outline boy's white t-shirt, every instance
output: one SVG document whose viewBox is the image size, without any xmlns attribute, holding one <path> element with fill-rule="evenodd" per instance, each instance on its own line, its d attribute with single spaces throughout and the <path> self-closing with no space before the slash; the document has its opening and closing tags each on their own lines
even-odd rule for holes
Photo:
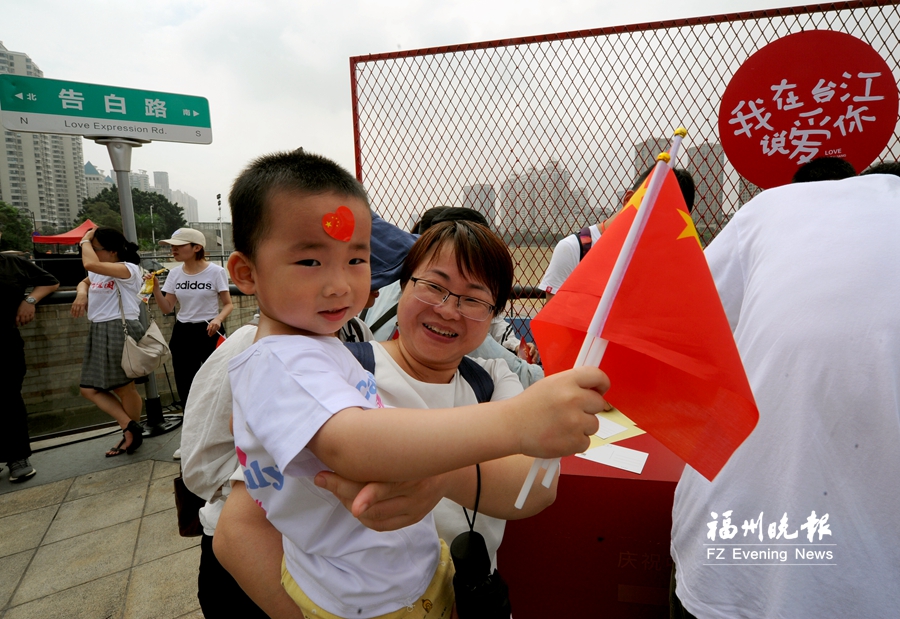
<svg viewBox="0 0 900 619">
<path fill-rule="evenodd" d="M 90 322 L 104 322 L 117 319 L 121 319 L 122 313 L 119 309 L 117 287 L 121 294 L 123 311 L 127 320 L 138 320 L 139 314 L 140 300 L 138 296 L 143 284 L 141 266 L 127 262 L 120 262 L 128 268 L 131 275 L 127 278 L 121 279 L 110 276 L 93 273 L 87 273 L 90 282 L 87 317 Z"/>
<path fill-rule="evenodd" d="M 226 270 L 218 265 L 207 263 L 206 269 L 196 274 L 188 274 L 184 272 L 183 265 L 179 265 L 170 271 L 162 287 L 163 293 L 176 295 L 179 306 L 177 314 L 177 321 L 184 323 L 192 323 L 212 320 L 219 312 L 218 296 L 220 292 L 229 290 Z"/>
<path fill-rule="evenodd" d="M 286 567 L 300 588 L 318 605 L 337 616 L 371 618 L 413 604 L 426 589 L 435 572 L 440 554 L 440 546 L 431 514 L 415 525 L 391 532 L 375 532 L 361 525 L 331 492 L 316 487 L 312 478 L 320 471 L 329 469 L 305 446 L 332 415 L 349 407 L 373 408 L 381 406 L 373 376 L 362 368 L 337 338 L 326 336 L 271 336 L 262 339 L 228 363 L 234 399 L 234 436 L 248 491 L 266 512 L 269 520 L 283 534 Z"/>
</svg>

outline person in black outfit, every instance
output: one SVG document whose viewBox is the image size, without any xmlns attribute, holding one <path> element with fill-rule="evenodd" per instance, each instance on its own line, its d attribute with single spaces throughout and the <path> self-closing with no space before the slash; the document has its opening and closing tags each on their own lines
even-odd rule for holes
<svg viewBox="0 0 900 619">
<path fill-rule="evenodd" d="M 14 483 L 25 482 L 37 473 L 28 460 L 32 455 L 27 423 L 27 412 L 21 392 L 26 370 L 24 343 L 17 329 L 35 319 L 35 304 L 60 287 L 57 279 L 25 258 L 9 253 L 0 253 L 0 349 L 3 353 L 5 367 L 0 372 L 0 398 L 4 402 L 0 419 L 0 462 L 6 462 L 10 470 L 9 480 Z M 31 293 L 26 295 L 26 290 L 33 287 Z"/>
</svg>

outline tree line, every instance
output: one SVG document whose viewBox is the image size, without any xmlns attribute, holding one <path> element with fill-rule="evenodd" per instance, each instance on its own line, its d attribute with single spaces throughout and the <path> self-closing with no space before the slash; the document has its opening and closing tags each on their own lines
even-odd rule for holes
<svg viewBox="0 0 900 619">
<path fill-rule="evenodd" d="M 159 248 L 153 245 L 153 236 L 157 240 L 169 238 L 174 231 L 187 225 L 182 208 L 156 192 L 146 192 L 132 188 L 132 197 L 136 230 L 139 244 L 141 250 L 154 250 Z M 77 226 L 89 219 L 99 226 L 108 226 L 123 230 L 118 192 L 115 186 L 111 188 L 106 188 L 93 198 L 86 198 L 71 226 L 61 229 L 50 226 L 41 226 L 37 231 L 40 235 L 47 236 L 62 233 Z M 34 228 L 30 214 L 0 201 L 0 251 L 13 250 L 27 252 L 32 250 L 32 235 Z"/>
</svg>

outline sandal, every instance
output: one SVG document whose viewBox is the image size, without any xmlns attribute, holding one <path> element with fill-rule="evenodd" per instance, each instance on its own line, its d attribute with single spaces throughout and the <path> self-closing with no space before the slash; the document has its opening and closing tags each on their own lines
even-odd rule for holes
<svg viewBox="0 0 900 619">
<path fill-rule="evenodd" d="M 121 441 L 117 445 L 106 452 L 105 456 L 106 458 L 117 456 L 126 453 L 126 450 L 122 448 L 126 440 L 124 436 L 124 430 L 123 432 L 123 437 Z"/>
<path fill-rule="evenodd" d="M 123 432 L 130 432 L 132 436 L 132 440 L 130 445 L 128 445 L 125 451 L 128 455 L 132 455 L 143 443 L 143 427 L 134 421 L 130 421 L 128 425 Z"/>
<path fill-rule="evenodd" d="M 112 448 L 106 452 L 106 457 L 112 457 L 124 454 L 132 455 L 143 443 L 143 428 L 134 421 L 130 421 L 128 425 L 123 431 L 123 437 L 116 447 Z M 123 448 L 127 438 L 126 433 L 130 433 L 132 437 L 131 443 L 127 447 Z"/>
</svg>

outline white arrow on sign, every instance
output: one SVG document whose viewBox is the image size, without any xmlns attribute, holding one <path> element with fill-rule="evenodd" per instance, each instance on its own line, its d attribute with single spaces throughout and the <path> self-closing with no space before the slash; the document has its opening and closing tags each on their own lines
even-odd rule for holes
<svg viewBox="0 0 900 619">
<path fill-rule="evenodd" d="M 22 99 L 24 98 L 22 93 L 17 93 L 19 94 L 13 95 L 17 98 Z"/>
<path fill-rule="evenodd" d="M 199 113 L 195 111 L 191 111 L 193 112 L 193 116 L 198 116 L 199 114 Z"/>
</svg>

